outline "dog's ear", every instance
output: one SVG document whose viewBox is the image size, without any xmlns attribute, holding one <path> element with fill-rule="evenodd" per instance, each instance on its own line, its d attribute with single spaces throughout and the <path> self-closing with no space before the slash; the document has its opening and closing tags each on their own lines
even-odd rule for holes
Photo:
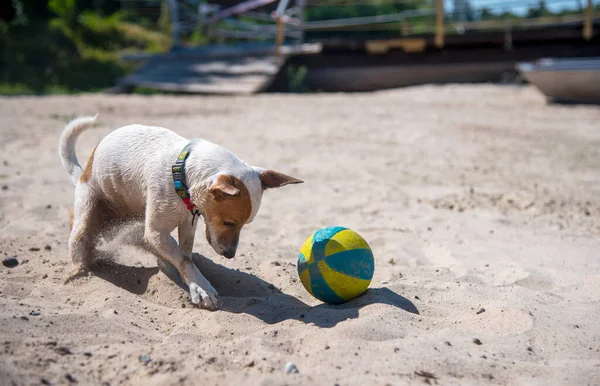
<svg viewBox="0 0 600 386">
<path fill-rule="evenodd" d="M 234 185 L 234 180 L 228 175 L 219 175 L 210 187 L 209 191 L 212 196 L 216 198 L 222 198 L 228 196 L 236 196 L 240 195 L 240 189 Z"/>
<path fill-rule="evenodd" d="M 294 184 L 303 183 L 303 181 L 295 178 L 273 170 L 256 168 L 259 173 L 259 177 L 261 181 L 262 187 L 263 189 L 267 189 L 278 188 L 290 184 Z"/>
</svg>

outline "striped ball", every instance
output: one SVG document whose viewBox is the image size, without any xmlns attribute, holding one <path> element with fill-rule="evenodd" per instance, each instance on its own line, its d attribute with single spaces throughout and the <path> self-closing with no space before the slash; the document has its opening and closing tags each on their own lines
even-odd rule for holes
<svg viewBox="0 0 600 386">
<path fill-rule="evenodd" d="M 366 241 L 358 233 L 343 227 L 329 227 L 318 230 L 309 237 L 302 246 L 298 259 L 298 272 L 302 283 L 308 292 L 321 301 L 334 304 L 341 304 L 357 297 L 366 291 L 372 279 L 374 271 L 374 260 L 372 252 Z"/>
</svg>

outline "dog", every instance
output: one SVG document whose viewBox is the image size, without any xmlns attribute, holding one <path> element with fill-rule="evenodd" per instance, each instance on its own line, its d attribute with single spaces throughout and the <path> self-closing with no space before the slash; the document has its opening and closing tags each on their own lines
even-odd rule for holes
<svg viewBox="0 0 600 386">
<path fill-rule="evenodd" d="M 73 277 L 87 270 L 92 264 L 92 251 L 104 229 L 113 222 L 136 218 L 144 222 L 144 241 L 158 256 L 174 266 L 189 289 L 192 303 L 212 311 L 218 307 L 218 294 L 192 261 L 192 251 L 198 216 L 205 222 L 205 235 L 208 242 L 217 254 L 231 259 L 235 256 L 242 227 L 253 220 L 259 209 L 264 190 L 304 182 L 273 170 L 248 165 L 224 147 L 199 138 L 189 140 L 166 128 L 136 124 L 120 127 L 103 138 L 92 152 L 84 169 L 80 166 L 75 151 L 76 141 L 80 134 L 94 125 L 96 117 L 78 117 L 64 126 L 59 143 L 59 153 L 62 164 L 75 185 L 75 195 L 70 224 L 71 228 L 68 246 L 75 269 L 69 277 Z M 169 233 L 178 227 L 178 243 Z"/>
</svg>

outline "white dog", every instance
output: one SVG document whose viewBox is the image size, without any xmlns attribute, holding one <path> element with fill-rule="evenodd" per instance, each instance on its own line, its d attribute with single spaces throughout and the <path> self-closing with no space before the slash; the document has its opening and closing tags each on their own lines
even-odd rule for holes
<svg viewBox="0 0 600 386">
<path fill-rule="evenodd" d="M 303 182 L 275 171 L 250 166 L 223 147 L 201 139 L 188 140 L 165 128 L 134 125 L 119 128 L 102 139 L 90 156 L 85 169 L 79 165 L 75 152 L 75 143 L 78 136 L 95 122 L 96 117 L 81 117 L 70 122 L 63 130 L 59 145 L 60 159 L 76 186 L 74 205 L 71 215 L 70 253 L 76 268 L 71 277 L 85 270 L 91 263 L 91 252 L 105 226 L 112 222 L 135 218 L 145 221 L 144 239 L 158 255 L 176 267 L 190 292 L 192 302 L 208 309 L 215 309 L 217 305 L 217 292 L 191 260 L 197 216 L 203 217 L 206 228 L 206 237 L 215 252 L 228 258 L 235 257 L 241 228 L 253 220 L 259 208 L 264 190 Z M 170 234 L 178 226 L 179 245 Z"/>
</svg>

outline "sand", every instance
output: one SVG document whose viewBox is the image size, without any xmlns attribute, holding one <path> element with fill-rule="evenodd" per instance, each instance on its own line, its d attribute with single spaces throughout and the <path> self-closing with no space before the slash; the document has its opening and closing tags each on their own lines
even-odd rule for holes
<svg viewBox="0 0 600 386">
<path fill-rule="evenodd" d="M 16 257 L 21 263 L 15 268 L 0 267 L 0 384 L 159 385 L 187 384 L 344 385 L 424 384 L 599 385 L 600 373 L 600 107 L 548 105 L 535 89 L 487 85 L 419 87 L 363 94 L 271 95 L 244 97 L 94 95 L 0 98 L 0 255 Z M 71 265 L 67 249 L 68 213 L 75 191 L 57 156 L 57 141 L 63 126 L 72 116 L 99 113 L 99 124 L 80 138 L 77 152 L 83 164 L 99 139 L 118 126 L 135 123 L 165 126 L 189 137 L 200 136 L 227 146 L 248 163 L 276 169 L 307 181 L 303 184 L 267 192 L 255 221 L 243 230 L 237 257 L 231 261 L 216 255 L 198 230 L 194 251 L 197 264 L 220 293 L 221 309 L 215 313 L 192 307 L 187 293 L 159 269 L 155 257 L 144 249 L 112 240 L 101 246 L 99 254 L 115 262 L 70 284 L 61 284 Z M 364 295 L 342 306 L 325 305 L 310 296 L 298 280 L 295 263 L 300 245 L 315 229 L 338 224 L 356 230 L 371 244 L 377 265 L 371 287 Z M 140 235 L 140 223 L 120 228 L 119 237 Z M 294 362 L 300 372 L 284 374 L 287 362 Z"/>
</svg>

